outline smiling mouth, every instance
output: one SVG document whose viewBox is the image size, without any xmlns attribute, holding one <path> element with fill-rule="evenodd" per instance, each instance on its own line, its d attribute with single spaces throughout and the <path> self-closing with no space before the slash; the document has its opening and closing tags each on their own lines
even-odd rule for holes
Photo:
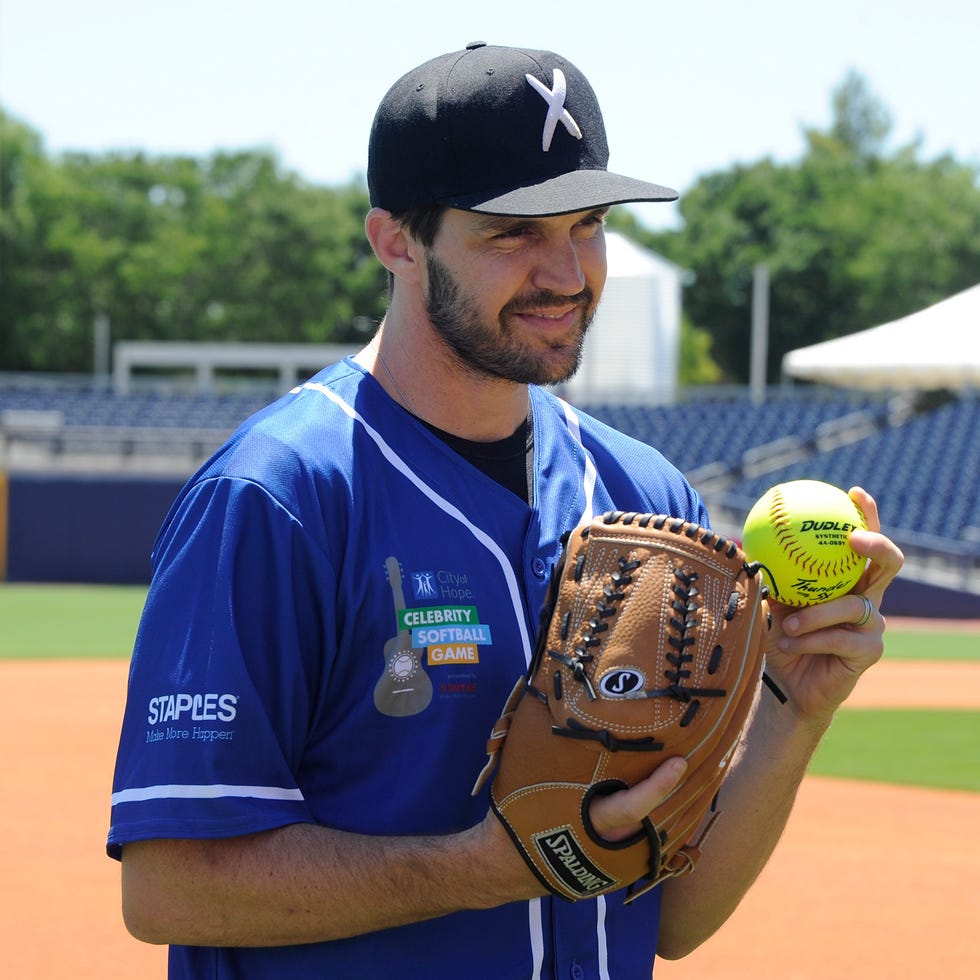
<svg viewBox="0 0 980 980">
<path fill-rule="evenodd" d="M 559 320 L 566 318 L 571 313 L 578 309 L 578 306 L 574 306 L 561 312 L 549 312 L 528 310 L 523 312 L 527 315 L 546 319 Z"/>
<path fill-rule="evenodd" d="M 552 306 L 548 307 L 533 307 L 529 306 L 516 308 L 507 311 L 512 314 L 533 319 L 537 319 L 558 322 L 562 322 L 573 316 L 583 314 L 587 305 L 583 302 L 573 302 L 559 307 Z"/>
<path fill-rule="evenodd" d="M 533 312 L 535 311 L 524 311 L 518 315 L 530 320 L 543 321 L 553 323 L 557 325 L 566 323 L 569 319 L 576 311 L 575 309 L 560 314 Z"/>
<path fill-rule="evenodd" d="M 559 321 L 576 312 L 584 313 L 590 309 L 593 299 L 592 291 L 586 287 L 579 293 L 572 295 L 564 295 L 542 291 L 526 296 L 521 300 L 517 300 L 505 307 L 502 312 Z"/>
</svg>

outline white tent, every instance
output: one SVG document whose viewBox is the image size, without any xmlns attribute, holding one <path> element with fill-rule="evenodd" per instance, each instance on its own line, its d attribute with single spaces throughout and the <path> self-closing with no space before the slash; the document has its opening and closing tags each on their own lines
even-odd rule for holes
<svg viewBox="0 0 980 980">
<path fill-rule="evenodd" d="M 592 327 L 586 337 L 581 367 L 576 375 L 562 387 L 561 394 L 574 402 L 584 403 L 604 401 L 669 403 L 674 399 L 678 382 L 682 295 L 682 287 L 687 277 L 686 271 L 657 254 L 636 244 L 620 233 L 608 230 L 605 235 L 608 270 L 606 284 Z"/>
<path fill-rule="evenodd" d="M 980 288 L 979 284 L 922 310 L 892 322 L 839 338 L 789 352 L 783 357 L 782 368 L 784 375 L 828 384 L 867 389 L 959 389 L 980 386 Z"/>
</svg>

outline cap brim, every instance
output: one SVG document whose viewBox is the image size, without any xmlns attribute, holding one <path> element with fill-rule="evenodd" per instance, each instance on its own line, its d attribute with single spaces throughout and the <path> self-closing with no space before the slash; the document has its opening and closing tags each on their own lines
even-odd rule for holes
<svg viewBox="0 0 980 980">
<path fill-rule="evenodd" d="M 592 210 L 617 204 L 637 202 L 667 202 L 677 200 L 679 193 L 671 188 L 611 173 L 604 170 L 576 170 L 532 184 L 502 191 L 498 189 L 478 193 L 441 198 L 437 203 L 457 209 L 504 216 L 543 217 Z"/>
</svg>

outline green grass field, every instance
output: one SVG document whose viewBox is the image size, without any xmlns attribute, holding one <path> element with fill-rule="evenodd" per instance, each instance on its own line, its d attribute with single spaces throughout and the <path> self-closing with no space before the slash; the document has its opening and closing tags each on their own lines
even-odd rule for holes
<svg viewBox="0 0 980 980">
<path fill-rule="evenodd" d="M 948 710 L 845 709 L 839 712 L 811 763 L 810 772 L 822 775 L 943 789 L 980 791 L 980 711 Z"/>
<path fill-rule="evenodd" d="M 885 632 L 885 658 L 893 660 L 980 661 L 980 636 L 976 632 L 943 630 L 937 628 L 935 632 L 923 630 L 903 630 L 891 626 Z"/>
<path fill-rule="evenodd" d="M 812 762 L 811 772 L 822 775 L 980 792 L 980 711 L 872 710 L 845 708 L 840 712 Z M 0 659 L 126 658 L 130 656 L 146 591 L 144 587 L 26 585 L 0 584 Z M 889 629 L 886 635 L 886 658 L 895 660 L 980 661 L 980 638 L 975 633 L 937 628 L 933 631 Z"/>
<path fill-rule="evenodd" d="M 0 659 L 77 658 L 128 657 L 131 653 L 141 610 L 146 596 L 146 587 L 62 585 L 0 584 Z"/>
</svg>

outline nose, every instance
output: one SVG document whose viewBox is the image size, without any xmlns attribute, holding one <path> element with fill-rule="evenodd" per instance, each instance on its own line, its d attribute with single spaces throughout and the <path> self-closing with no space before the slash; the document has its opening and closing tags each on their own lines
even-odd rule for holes
<svg viewBox="0 0 980 980">
<path fill-rule="evenodd" d="M 579 244 L 566 236 L 550 236 L 543 244 L 532 275 L 533 284 L 537 289 L 568 296 L 576 295 L 585 288 L 587 280 L 582 256 L 579 251 Z"/>
</svg>

